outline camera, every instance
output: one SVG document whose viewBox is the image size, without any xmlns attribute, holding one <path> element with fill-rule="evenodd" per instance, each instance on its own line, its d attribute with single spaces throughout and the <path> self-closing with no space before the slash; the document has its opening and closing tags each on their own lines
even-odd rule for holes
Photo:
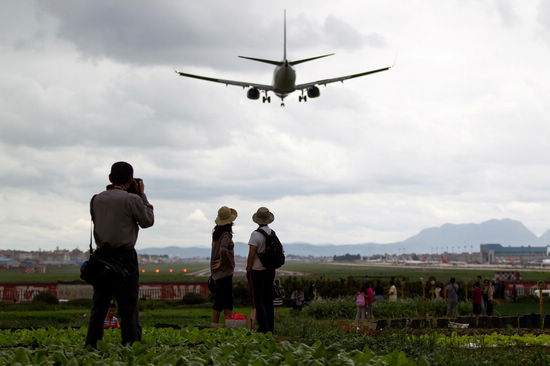
<svg viewBox="0 0 550 366">
<path fill-rule="evenodd" d="M 142 178 L 134 178 L 129 186 L 127 190 L 128 193 L 133 193 L 138 195 L 142 195 L 141 194 Z"/>
</svg>

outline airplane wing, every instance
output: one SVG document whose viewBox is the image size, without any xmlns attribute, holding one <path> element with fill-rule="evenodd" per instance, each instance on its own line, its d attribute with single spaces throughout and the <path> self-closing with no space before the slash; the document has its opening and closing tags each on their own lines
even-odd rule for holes
<svg viewBox="0 0 550 366">
<path fill-rule="evenodd" d="M 229 80 L 215 78 L 185 73 L 175 70 L 175 72 L 181 76 L 199 79 L 223 84 L 228 85 L 240 86 L 244 88 L 249 87 L 253 87 L 259 90 L 264 90 L 269 91 L 274 89 L 271 85 L 260 84 L 245 82 Z"/>
<path fill-rule="evenodd" d="M 383 68 L 369 71 L 356 74 L 339 77 L 321 80 L 313 82 L 305 83 L 294 86 L 296 90 L 302 90 L 317 85 L 322 85 L 326 86 L 326 84 L 337 82 L 359 77 L 388 70 L 392 67 L 391 66 Z"/>
</svg>

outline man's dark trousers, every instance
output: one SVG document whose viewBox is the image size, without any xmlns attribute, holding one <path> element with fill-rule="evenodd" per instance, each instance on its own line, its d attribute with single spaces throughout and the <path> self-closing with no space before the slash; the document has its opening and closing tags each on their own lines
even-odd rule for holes
<svg viewBox="0 0 550 366">
<path fill-rule="evenodd" d="M 112 289 L 109 284 L 94 287 L 93 302 L 93 306 L 91 312 L 86 340 L 86 345 L 96 346 L 98 340 L 102 339 L 104 328 L 104 320 L 110 304 L 114 297 L 118 306 L 118 311 L 121 321 L 121 328 L 122 344 L 130 343 L 141 340 L 141 327 L 139 323 L 138 307 L 137 307 L 139 291 L 139 275 L 136 251 L 133 249 L 129 250 L 108 250 L 106 255 L 114 255 L 120 263 L 124 263 L 129 275 L 126 280 L 119 289 Z"/>
<path fill-rule="evenodd" d="M 273 295 L 273 283 L 275 276 L 275 269 L 267 269 L 265 270 L 251 270 L 249 273 L 253 303 L 256 310 L 256 317 L 258 324 L 258 331 L 264 333 L 269 332 L 273 332 L 274 328 L 274 318 Z"/>
</svg>

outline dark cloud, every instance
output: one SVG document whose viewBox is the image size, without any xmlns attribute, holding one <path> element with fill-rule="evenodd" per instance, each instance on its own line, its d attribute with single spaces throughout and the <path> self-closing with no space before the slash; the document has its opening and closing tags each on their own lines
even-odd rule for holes
<svg viewBox="0 0 550 366">
<path fill-rule="evenodd" d="M 183 66 L 197 64 L 219 68 L 236 69 L 246 64 L 235 56 L 242 55 L 277 59 L 282 58 L 283 42 L 283 14 L 267 13 L 252 2 L 240 3 L 236 12 L 235 4 L 221 1 L 205 6 L 187 2 L 167 1 L 143 2 L 138 4 L 130 1 L 83 1 L 73 1 L 69 7 L 65 1 L 37 2 L 44 12 L 56 18 L 58 22 L 57 36 L 73 43 L 85 58 L 99 59 L 108 58 L 136 65 L 160 65 Z M 363 34 L 347 23 L 331 15 L 323 22 L 307 18 L 303 13 L 297 14 L 288 13 L 287 25 L 289 52 L 291 47 L 301 47 L 332 50 L 337 49 L 353 50 L 368 45 L 376 47 L 384 46 L 383 36 L 376 34 Z M 260 66 L 248 63 L 246 67 L 258 68 Z M 208 11 L 214 5 L 217 11 Z"/>
<path fill-rule="evenodd" d="M 136 3 L 132 1 L 84 1 L 73 1 L 69 7 L 64 1 L 38 2 L 44 11 L 58 19 L 58 37 L 72 42 L 80 51 L 84 57 L 97 59 L 106 58 L 115 59 L 121 62 L 139 65 L 186 65 L 199 63 L 203 65 L 233 67 L 239 64 L 237 54 L 255 49 L 265 49 L 264 44 L 273 44 L 278 41 L 281 33 L 274 34 L 269 24 L 259 18 L 259 14 L 252 12 L 246 4 L 235 14 L 234 4 L 223 2 L 216 2 L 216 11 L 210 11 L 210 7 L 185 2 L 161 1 Z"/>
</svg>

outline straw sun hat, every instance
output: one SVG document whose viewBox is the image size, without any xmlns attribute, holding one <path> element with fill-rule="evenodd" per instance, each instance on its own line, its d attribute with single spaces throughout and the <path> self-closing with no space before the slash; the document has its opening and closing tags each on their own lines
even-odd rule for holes
<svg viewBox="0 0 550 366">
<path fill-rule="evenodd" d="M 232 222 L 237 218 L 238 214 L 236 210 L 232 208 L 230 208 L 226 206 L 222 206 L 218 211 L 218 214 L 215 220 L 216 225 L 224 225 L 228 224 Z"/>
<path fill-rule="evenodd" d="M 252 218 L 254 222 L 260 225 L 266 225 L 274 221 L 274 217 L 273 213 L 270 212 L 268 208 L 264 207 L 260 207 L 257 211 L 253 216 Z"/>
</svg>

